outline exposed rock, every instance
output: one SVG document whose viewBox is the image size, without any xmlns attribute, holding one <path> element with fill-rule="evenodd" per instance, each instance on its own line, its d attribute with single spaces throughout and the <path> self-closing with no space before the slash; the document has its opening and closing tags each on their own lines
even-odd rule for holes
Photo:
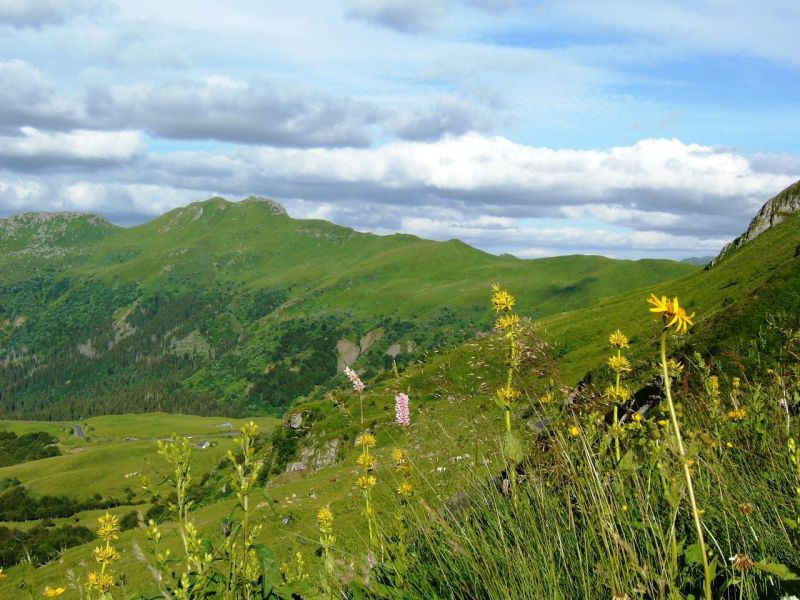
<svg viewBox="0 0 800 600">
<path fill-rule="evenodd" d="M 360 351 L 362 355 L 365 352 L 376 342 L 380 340 L 383 336 L 383 329 L 376 329 L 369 332 L 362 337 L 360 341 Z"/>
<path fill-rule="evenodd" d="M 301 463 L 307 465 L 316 470 L 332 465 L 336 460 L 340 444 L 338 438 L 327 442 L 320 448 L 313 446 L 307 446 L 302 448 L 300 452 Z"/>
<path fill-rule="evenodd" d="M 288 424 L 291 429 L 299 429 L 302 424 L 303 420 L 303 416 L 301 412 L 299 412 L 292 415 L 290 419 Z"/>
<path fill-rule="evenodd" d="M 201 356 L 205 358 L 213 357 L 213 349 L 198 330 L 194 330 L 183 338 L 179 340 L 173 337 L 170 341 L 169 352 L 178 355 L 186 355 Z"/>
<path fill-rule="evenodd" d="M 338 356 L 337 359 L 337 371 L 342 371 L 347 366 L 353 364 L 360 354 L 360 347 L 350 341 L 345 339 L 337 341 L 336 347 Z"/>
<path fill-rule="evenodd" d="M 77 346 L 79 353 L 86 357 L 90 359 L 94 359 L 97 355 L 97 351 L 93 347 L 91 337 L 86 342 Z"/>
<path fill-rule="evenodd" d="M 391 344 L 385 353 L 385 354 L 395 359 L 401 352 L 401 347 L 399 343 Z"/>
<path fill-rule="evenodd" d="M 725 246 L 717 257 L 711 260 L 705 269 L 710 269 L 721 260 L 748 242 L 754 239 L 763 232 L 780 223 L 791 213 L 800 211 L 800 180 L 784 190 L 764 204 L 758 213 L 752 220 L 746 232 Z"/>
<path fill-rule="evenodd" d="M 299 472 L 303 472 L 307 470 L 307 467 L 305 463 L 301 461 L 296 462 L 291 462 L 287 464 L 286 471 L 288 473 Z"/>
<path fill-rule="evenodd" d="M 415 348 L 415 344 L 413 340 L 407 340 L 406 345 L 406 352 L 409 354 L 413 353 Z"/>
</svg>

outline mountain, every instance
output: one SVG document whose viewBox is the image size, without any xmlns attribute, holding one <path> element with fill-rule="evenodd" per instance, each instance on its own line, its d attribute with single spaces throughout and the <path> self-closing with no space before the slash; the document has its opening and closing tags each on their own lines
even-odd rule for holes
<svg viewBox="0 0 800 600">
<path fill-rule="evenodd" d="M 472 337 L 477 331 L 490 327 L 492 316 L 484 304 L 491 283 L 498 280 L 517 291 L 521 313 L 538 318 L 589 305 L 610 295 L 695 272 L 696 267 L 668 260 L 619 261 L 596 256 L 572 256 L 533 260 L 493 256 L 458 241 L 434 242 L 407 235 L 375 236 L 319 220 L 292 220 L 278 203 L 253 197 L 234 204 L 218 197 L 170 211 L 148 223 L 127 229 L 114 226 L 97 216 L 68 213 L 27 214 L 0 221 L 0 411 L 12 417 L 71 418 L 106 413 L 163 410 L 201 413 L 280 412 L 297 397 L 331 385 L 344 364 L 353 364 L 366 376 L 420 359 L 428 350 Z"/>
<path fill-rule="evenodd" d="M 648 294 L 678 296 L 682 306 L 697 313 L 690 340 L 707 355 L 720 353 L 719 360 L 735 360 L 730 353 L 740 346 L 770 339 L 770 320 L 800 313 L 800 213 L 794 211 L 798 204 L 799 181 L 783 191 L 764 205 L 745 233 L 727 247 L 713 263 L 702 270 L 644 288 L 604 299 L 586 308 L 543 318 L 540 323 L 546 339 L 556 344 L 561 367 L 567 380 L 575 382 L 588 371 L 598 367 L 597 357 L 605 354 L 607 334 L 620 327 L 632 340 L 634 353 L 651 354 L 656 327 L 648 316 L 645 300 Z"/>
<path fill-rule="evenodd" d="M 752 220 L 747 230 L 724 247 L 718 256 L 711 261 L 708 266 L 712 267 L 744 245 L 753 240 L 765 231 L 784 221 L 788 215 L 800 211 L 800 180 L 785 189 L 764 204 L 757 214 Z"/>
</svg>

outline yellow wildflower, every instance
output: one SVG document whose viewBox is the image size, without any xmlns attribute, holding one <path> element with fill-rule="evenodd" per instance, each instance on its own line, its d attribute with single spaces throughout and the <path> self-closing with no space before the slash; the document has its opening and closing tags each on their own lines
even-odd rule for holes
<svg viewBox="0 0 800 600">
<path fill-rule="evenodd" d="M 709 386 L 712 396 L 717 397 L 719 394 L 719 378 L 715 375 L 711 375 L 708 379 Z"/>
<path fill-rule="evenodd" d="M 639 413 L 637 412 L 633 414 L 632 419 L 634 422 L 639 423 L 643 420 L 643 416 Z"/>
<path fill-rule="evenodd" d="M 501 288 L 499 284 L 493 284 L 492 287 L 493 292 L 491 302 L 493 307 L 496 312 L 509 311 L 511 310 L 516 301 L 514 297 L 509 293 Z"/>
<path fill-rule="evenodd" d="M 43 593 L 44 597 L 51 598 L 58 597 L 66 591 L 66 587 L 58 587 L 52 588 L 49 586 L 45 586 Z"/>
<path fill-rule="evenodd" d="M 4 568 L 2 567 L 0 567 L 0 581 L 1 581 L 7 577 L 6 573 L 4 572 Z"/>
<path fill-rule="evenodd" d="M 684 365 L 680 362 L 674 359 L 675 358 L 671 358 L 667 360 L 668 372 L 672 375 L 676 376 L 680 374 L 684 369 Z"/>
<path fill-rule="evenodd" d="M 332 531 L 332 527 L 334 519 L 333 513 L 328 506 L 323 506 L 325 507 L 320 508 L 317 514 L 317 518 L 320 530 L 324 533 L 329 533 Z"/>
<path fill-rule="evenodd" d="M 377 478 L 372 475 L 362 476 L 358 477 L 356 481 L 356 485 L 361 488 L 366 490 L 371 488 L 375 486 L 377 482 Z"/>
<path fill-rule="evenodd" d="M 119 560 L 120 556 L 119 552 L 114 548 L 110 546 L 102 547 L 103 546 L 94 548 L 94 554 L 96 559 L 98 563 L 105 563 L 107 564 Z"/>
<path fill-rule="evenodd" d="M 570 427 L 569 426 L 568 432 L 571 437 L 578 437 L 580 434 L 580 429 L 578 426 L 574 425 Z"/>
<path fill-rule="evenodd" d="M 732 420 L 741 421 L 747 416 L 747 412 L 745 408 L 740 408 L 738 409 L 732 410 L 727 413 L 728 418 Z"/>
<path fill-rule="evenodd" d="M 396 462 L 400 462 L 404 460 L 406 458 L 405 454 L 403 450 L 398 448 L 394 448 L 391 454 L 392 459 Z"/>
<path fill-rule="evenodd" d="M 369 455 L 362 454 L 356 459 L 356 463 L 361 466 L 368 470 L 374 469 L 376 465 L 377 461 L 376 457 Z"/>
<path fill-rule="evenodd" d="M 739 389 L 741 385 L 741 381 L 739 377 L 733 377 L 732 380 L 732 384 L 734 388 L 738 390 Z"/>
<path fill-rule="evenodd" d="M 500 316 L 495 323 L 495 328 L 500 330 L 507 331 L 515 329 L 519 327 L 520 319 L 518 315 L 514 314 L 505 314 Z"/>
<path fill-rule="evenodd" d="M 626 504 L 622 504 L 621 508 L 622 512 L 627 512 L 628 510 L 628 505 Z"/>
<path fill-rule="evenodd" d="M 631 371 L 631 363 L 626 357 L 622 356 L 610 356 L 607 362 L 608 366 L 614 371 L 618 373 L 627 372 Z"/>
<path fill-rule="evenodd" d="M 609 337 L 609 343 L 612 347 L 621 348 L 627 348 L 629 345 L 629 339 L 618 329 L 612 333 Z"/>
<path fill-rule="evenodd" d="M 726 448 L 730 449 L 733 448 L 733 444 L 729 441 L 725 443 L 726 447 Z"/>
<path fill-rule="evenodd" d="M 376 445 L 376 440 L 375 436 L 370 433 L 365 432 L 359 435 L 356 440 L 356 446 L 360 446 L 373 447 Z"/>
<path fill-rule="evenodd" d="M 548 404 L 549 403 L 553 400 L 553 395 L 549 392 L 544 392 L 539 398 L 540 403 L 544 404 Z"/>
<path fill-rule="evenodd" d="M 746 515 L 751 514 L 754 510 L 754 506 L 750 503 L 742 503 L 738 505 L 738 509 L 741 514 Z"/>
<path fill-rule="evenodd" d="M 669 425 L 669 421 L 665 419 L 662 419 L 658 421 L 658 424 L 662 427 L 666 427 Z"/>
<path fill-rule="evenodd" d="M 403 497 L 410 497 L 413 493 L 413 486 L 408 482 L 403 482 L 397 489 L 398 494 Z"/>
<path fill-rule="evenodd" d="M 519 391 L 512 388 L 500 388 L 496 390 L 496 395 L 498 399 L 502 401 L 509 402 L 519 397 L 520 393 Z"/>
<path fill-rule="evenodd" d="M 656 297 L 653 293 L 646 301 L 651 305 L 650 312 L 657 313 L 661 313 L 665 328 L 675 327 L 676 333 L 683 334 L 688 330 L 688 327 L 693 325 L 694 311 L 690 316 L 686 311 L 679 303 L 677 296 L 669 300 L 666 296 Z"/>
<path fill-rule="evenodd" d="M 105 592 L 111 589 L 114 585 L 114 579 L 110 574 L 104 573 L 90 572 L 87 579 L 88 586 L 92 589 L 101 592 Z"/>
<path fill-rule="evenodd" d="M 99 517 L 100 529 L 96 532 L 99 537 L 107 540 L 116 539 L 119 537 L 117 535 L 119 530 L 118 525 L 118 518 L 107 512 L 104 516 Z"/>
<path fill-rule="evenodd" d="M 606 389 L 604 393 L 605 396 L 610 399 L 619 402 L 623 402 L 629 399 L 631 395 L 630 389 L 624 386 L 617 387 L 613 385 L 609 385 Z"/>
</svg>

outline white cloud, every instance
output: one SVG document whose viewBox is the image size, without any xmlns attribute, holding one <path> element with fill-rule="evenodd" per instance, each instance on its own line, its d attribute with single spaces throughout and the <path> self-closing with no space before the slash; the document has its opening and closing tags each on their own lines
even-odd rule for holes
<svg viewBox="0 0 800 600">
<path fill-rule="evenodd" d="M 22 127 L 18 136 L 0 136 L 0 157 L 4 160 L 6 168 L 15 164 L 20 165 L 24 168 L 44 169 L 54 166 L 72 165 L 84 163 L 117 163 L 129 161 L 144 152 L 145 146 L 141 133 L 134 131 L 103 132 L 80 130 L 62 133 L 58 132 L 43 132 L 31 127 Z"/>
</svg>

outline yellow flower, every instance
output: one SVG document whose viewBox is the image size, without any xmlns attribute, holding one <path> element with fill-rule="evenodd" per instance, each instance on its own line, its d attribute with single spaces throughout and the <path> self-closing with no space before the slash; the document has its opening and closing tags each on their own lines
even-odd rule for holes
<svg viewBox="0 0 800 600">
<path fill-rule="evenodd" d="M 734 388 L 738 390 L 739 389 L 741 385 L 741 381 L 739 377 L 733 377 L 732 380 L 732 384 Z"/>
<path fill-rule="evenodd" d="M 516 301 L 514 297 L 509 293 L 501 288 L 499 284 L 493 284 L 492 287 L 493 292 L 491 300 L 492 306 L 496 312 L 507 311 L 511 310 Z"/>
<path fill-rule="evenodd" d="M 495 324 L 495 328 L 506 331 L 513 330 L 519 327 L 520 319 L 518 315 L 514 314 L 504 314 L 498 318 Z"/>
<path fill-rule="evenodd" d="M 609 337 L 609 343 L 612 347 L 621 348 L 627 348 L 629 345 L 629 339 L 618 329 L 612 333 Z"/>
<path fill-rule="evenodd" d="M 729 441 L 725 444 L 727 449 L 733 448 L 733 444 Z"/>
<path fill-rule="evenodd" d="M 637 412 L 633 414 L 632 419 L 634 422 L 639 423 L 643 420 L 643 416 L 639 413 Z"/>
<path fill-rule="evenodd" d="M 605 389 L 604 395 L 610 399 L 619 402 L 623 402 L 629 399 L 631 395 L 630 389 L 624 386 L 620 386 L 618 390 L 616 386 L 610 385 Z"/>
<path fill-rule="evenodd" d="M 630 362 L 626 357 L 622 356 L 610 356 L 607 362 L 608 366 L 614 371 L 618 373 L 627 372 L 631 371 L 631 366 Z"/>
<path fill-rule="evenodd" d="M 496 390 L 496 395 L 499 400 L 504 401 L 510 402 L 520 396 L 520 392 L 512 388 L 500 388 Z"/>
<path fill-rule="evenodd" d="M 544 392 L 539 398 L 540 403 L 544 404 L 548 404 L 549 403 L 553 400 L 553 395 L 549 392 Z"/>
<path fill-rule="evenodd" d="M 360 454 L 356 461 L 357 464 L 369 470 L 374 469 L 375 465 L 376 467 L 377 460 L 374 456 L 370 455 Z"/>
<path fill-rule="evenodd" d="M 2 567 L 0 567 L 0 581 L 1 581 L 7 577 L 6 573 L 4 572 L 4 568 Z"/>
<path fill-rule="evenodd" d="M 732 420 L 741 421 L 747 416 L 747 412 L 745 408 L 740 408 L 738 409 L 732 410 L 727 413 L 728 418 Z"/>
<path fill-rule="evenodd" d="M 104 573 L 90 572 L 87 579 L 88 586 L 95 591 L 106 592 L 114 586 L 114 579 L 110 574 Z"/>
<path fill-rule="evenodd" d="M 666 427 L 669 425 L 669 421 L 665 419 L 662 419 L 658 421 L 658 424 L 662 427 Z"/>
<path fill-rule="evenodd" d="M 49 586 L 45 586 L 43 593 L 44 597 L 53 598 L 59 596 L 66 591 L 66 587 L 60 587 L 52 588 Z"/>
<path fill-rule="evenodd" d="M 110 546 L 102 547 L 103 546 L 94 548 L 94 554 L 96 559 L 98 563 L 110 563 L 119 560 L 120 556 L 119 552 L 114 548 Z"/>
<path fill-rule="evenodd" d="M 373 447 L 376 445 L 376 440 L 375 436 L 370 433 L 365 432 L 359 435 L 356 440 L 356 446 L 360 446 Z"/>
<path fill-rule="evenodd" d="M 98 536 L 104 539 L 109 540 L 118 538 L 117 534 L 119 530 L 118 527 L 118 518 L 108 512 L 104 515 L 98 518 L 101 527 L 97 532 Z"/>
<path fill-rule="evenodd" d="M 713 375 L 708 378 L 709 388 L 712 396 L 717 397 L 719 394 L 719 379 L 717 375 Z"/>
<path fill-rule="evenodd" d="M 328 506 L 323 506 L 325 507 L 320 508 L 317 514 L 317 518 L 320 530 L 324 533 L 329 533 L 332 531 L 332 527 L 334 519 L 333 513 Z"/>
<path fill-rule="evenodd" d="M 667 360 L 668 371 L 670 374 L 675 376 L 679 374 L 683 371 L 684 367 L 682 363 L 678 361 L 673 358 Z"/>
<path fill-rule="evenodd" d="M 670 300 L 666 296 L 656 297 L 653 293 L 646 301 L 651 305 L 650 312 L 655 313 L 661 313 L 665 328 L 675 327 L 676 333 L 686 333 L 688 327 L 693 325 L 694 311 L 690 316 L 680 304 L 677 296 Z"/>
<path fill-rule="evenodd" d="M 397 489 L 398 494 L 403 497 L 410 497 L 413 493 L 413 486 L 408 482 L 403 482 Z"/>
<path fill-rule="evenodd" d="M 621 508 L 622 512 L 626 512 L 628 511 L 628 507 L 627 504 L 622 504 Z"/>
<path fill-rule="evenodd" d="M 578 437 L 580 434 L 580 429 L 578 426 L 574 425 L 568 429 L 569 436 L 574 437 Z"/>
<path fill-rule="evenodd" d="M 405 458 L 405 454 L 403 450 L 398 448 L 394 448 L 391 454 L 392 459 L 396 462 L 401 462 L 406 459 Z"/>
<path fill-rule="evenodd" d="M 356 485 L 361 488 L 367 490 L 375 486 L 377 482 L 377 478 L 372 475 L 368 475 L 366 476 L 362 476 L 358 477 L 356 481 Z"/>
</svg>

